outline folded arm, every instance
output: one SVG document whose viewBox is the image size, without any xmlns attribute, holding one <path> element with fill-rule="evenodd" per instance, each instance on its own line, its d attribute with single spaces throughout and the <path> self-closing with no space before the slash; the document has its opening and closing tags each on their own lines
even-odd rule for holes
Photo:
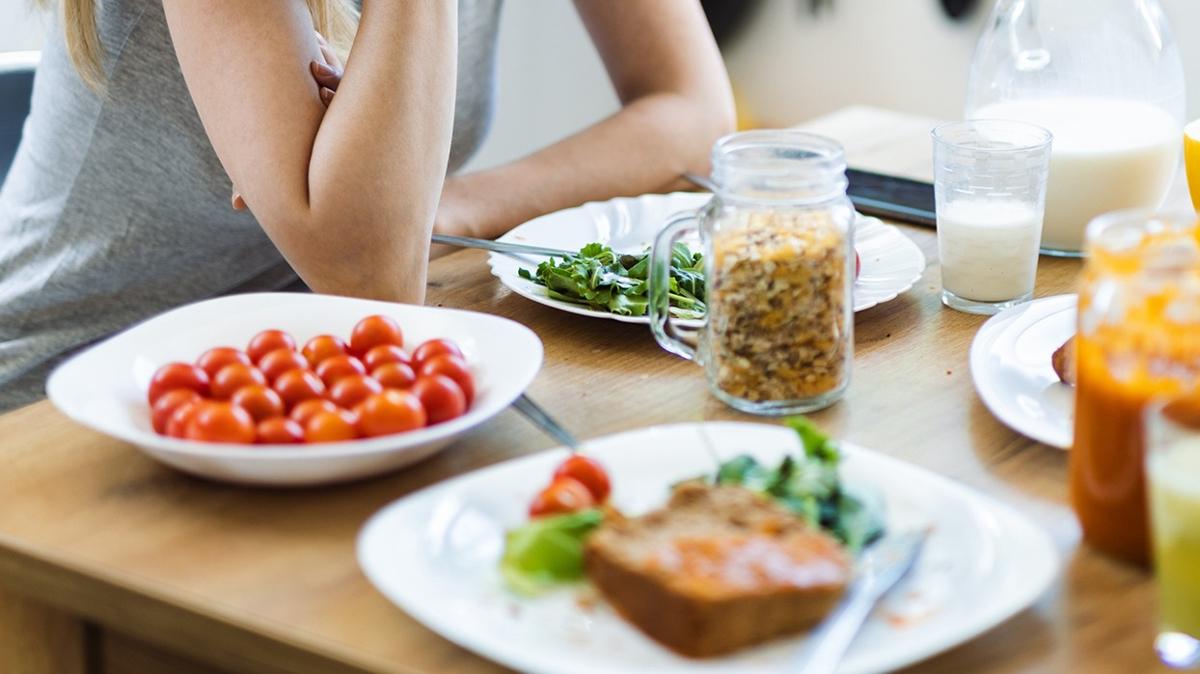
<svg viewBox="0 0 1200 674">
<path fill-rule="evenodd" d="M 437 220 L 438 232 L 492 238 L 535 216 L 592 200 L 688 187 L 678 176 L 686 170 L 707 174 L 712 142 L 734 128 L 733 99 L 724 66 L 697 0 L 576 0 L 575 4 L 605 64 L 623 107 L 618 113 L 577 134 L 516 162 L 491 170 L 448 178 Z"/>
<path fill-rule="evenodd" d="M 456 74 L 457 10 L 455 0 L 423 0 L 419 2 L 365 1 L 360 26 L 336 96 L 326 110 L 309 67 L 321 54 L 304 0 L 165 0 L 164 7 L 172 38 L 187 85 L 213 147 L 243 199 L 276 246 L 308 285 L 319 292 L 414 302 L 423 300 L 429 240 L 449 154 Z"/>
</svg>

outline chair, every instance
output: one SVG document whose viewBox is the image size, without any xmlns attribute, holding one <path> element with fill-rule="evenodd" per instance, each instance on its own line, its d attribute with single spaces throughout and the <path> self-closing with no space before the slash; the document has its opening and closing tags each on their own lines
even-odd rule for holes
<svg viewBox="0 0 1200 674">
<path fill-rule="evenodd" d="M 40 52 L 34 51 L 0 53 L 0 184 L 2 184 L 12 162 L 21 138 L 24 121 L 29 112 L 34 72 L 40 58 Z"/>
</svg>

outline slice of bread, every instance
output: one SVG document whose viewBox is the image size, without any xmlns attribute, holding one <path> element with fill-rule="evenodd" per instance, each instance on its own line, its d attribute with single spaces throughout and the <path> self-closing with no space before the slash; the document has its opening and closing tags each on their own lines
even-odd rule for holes
<svg viewBox="0 0 1200 674">
<path fill-rule="evenodd" d="M 758 494 L 738 487 L 720 487 L 695 483 L 679 486 L 666 507 L 637 518 L 608 521 L 588 539 L 585 555 L 587 575 L 618 612 L 650 637 L 681 654 L 693 657 L 711 657 L 807 629 L 821 620 L 834 606 L 851 578 L 850 557 L 834 538 L 808 525 L 781 506 Z"/>
</svg>

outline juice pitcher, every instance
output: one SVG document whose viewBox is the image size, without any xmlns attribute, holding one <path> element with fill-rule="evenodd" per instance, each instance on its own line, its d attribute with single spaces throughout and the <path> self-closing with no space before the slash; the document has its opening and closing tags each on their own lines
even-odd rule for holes
<svg viewBox="0 0 1200 674">
<path fill-rule="evenodd" d="M 969 76 L 966 112 L 967 119 L 1010 119 L 1037 124 L 1050 130 L 1054 136 L 1041 245 L 1044 254 L 1081 256 L 1086 225 L 1095 217 L 1110 211 L 1135 208 L 1154 209 L 1161 205 L 1178 170 L 1186 89 L 1181 57 L 1158 0 L 999 0 L 977 47 Z"/>
</svg>

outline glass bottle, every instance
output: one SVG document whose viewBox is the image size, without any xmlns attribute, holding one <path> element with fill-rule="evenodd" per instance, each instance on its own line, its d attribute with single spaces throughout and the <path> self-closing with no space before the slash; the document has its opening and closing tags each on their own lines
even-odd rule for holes
<svg viewBox="0 0 1200 674">
<path fill-rule="evenodd" d="M 1185 97 L 1184 73 L 1180 54 L 1163 11 L 1156 0 L 999 0 L 978 44 L 970 70 L 966 109 L 967 119 L 1011 119 L 1039 124 L 1054 134 L 1041 252 L 1075 257 L 1082 253 L 1085 227 L 1094 217 L 1110 211 L 1137 208 L 1152 209 L 1160 207 L 1178 170 Z"/>
</svg>

